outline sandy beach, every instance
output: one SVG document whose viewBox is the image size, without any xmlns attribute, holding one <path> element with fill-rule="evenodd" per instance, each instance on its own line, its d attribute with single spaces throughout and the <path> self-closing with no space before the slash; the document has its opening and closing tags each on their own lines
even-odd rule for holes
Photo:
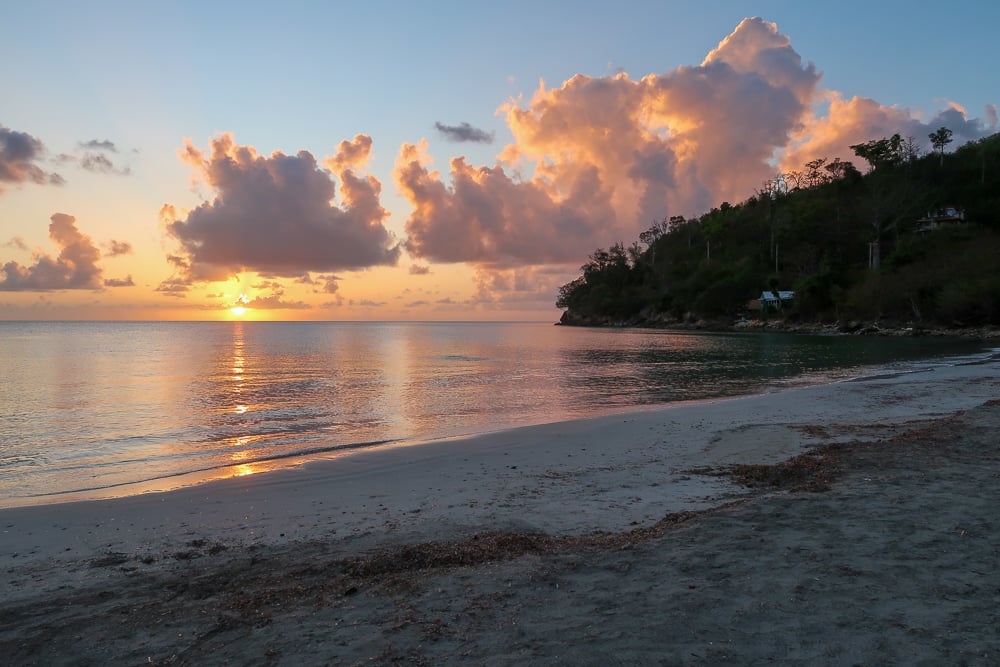
<svg viewBox="0 0 1000 667">
<path fill-rule="evenodd" d="M 0 510 L 0 654 L 11 665 L 170 664 L 498 665 L 873 664 L 1000 664 L 1000 444 L 1000 381 L 996 359 L 740 398 L 518 429 L 466 439 L 367 451 L 284 470 L 221 480 L 163 493 Z"/>
</svg>

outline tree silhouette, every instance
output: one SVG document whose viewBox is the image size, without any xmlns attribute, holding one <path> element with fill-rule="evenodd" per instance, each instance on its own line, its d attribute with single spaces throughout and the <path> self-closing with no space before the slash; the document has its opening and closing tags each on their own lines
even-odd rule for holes
<svg viewBox="0 0 1000 667">
<path fill-rule="evenodd" d="M 940 158 L 940 163 L 943 167 L 943 154 L 946 146 L 953 141 L 952 136 L 953 132 L 949 129 L 943 126 L 936 131 L 928 135 L 934 149 L 939 152 Z"/>
</svg>

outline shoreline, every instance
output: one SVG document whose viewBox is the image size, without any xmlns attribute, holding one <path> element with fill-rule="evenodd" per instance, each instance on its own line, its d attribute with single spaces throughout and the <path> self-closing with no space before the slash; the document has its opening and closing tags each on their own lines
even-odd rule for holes
<svg viewBox="0 0 1000 667">
<path fill-rule="evenodd" d="M 942 337 L 971 339 L 987 342 L 1000 340 L 1000 327 L 995 325 L 955 326 L 930 325 L 918 322 L 893 322 L 855 320 L 831 322 L 803 320 L 791 320 L 778 317 L 748 318 L 691 319 L 683 320 L 668 316 L 634 317 L 626 320 L 580 317 L 564 312 L 562 318 L 553 325 L 558 326 L 606 329 L 645 329 L 673 331 L 726 332 L 758 332 L 837 335 L 899 337 Z"/>
<path fill-rule="evenodd" d="M 953 366 L 933 358 L 933 365 L 900 373 L 880 371 L 862 376 L 814 384 L 810 383 L 759 393 L 686 401 L 585 418 L 515 427 L 489 432 L 419 441 L 390 442 L 363 449 L 350 449 L 319 457 L 304 456 L 261 461 L 263 471 L 238 476 L 231 473 L 237 466 L 181 474 L 199 480 L 183 486 L 159 487 L 163 481 L 158 479 L 128 484 L 131 489 L 148 487 L 134 493 L 95 498 L 87 490 L 0 508 L 0 519 L 8 512 L 45 513 L 45 508 L 64 509 L 74 512 L 114 510 L 131 506 L 190 505 L 202 496 L 217 505 L 226 494 L 265 499 L 272 488 L 299 487 L 313 493 L 323 482 L 377 475 L 383 471 L 419 469 L 421 476 L 432 474 L 428 467 L 438 461 L 458 459 L 471 464 L 481 459 L 491 465 L 527 456 L 533 468 L 565 467 L 561 458 L 600 456 L 620 465 L 627 456 L 604 448 L 602 439 L 623 439 L 644 450 L 638 457 L 669 444 L 669 451 L 656 451 L 657 461 L 668 454 L 675 457 L 675 467 L 709 465 L 711 456 L 722 456 L 721 463 L 749 457 L 744 463 L 774 462 L 797 454 L 820 441 L 804 436 L 799 443 L 783 436 L 768 449 L 728 442 L 739 432 L 756 429 L 768 430 L 767 423 L 779 423 L 778 429 L 792 429 L 813 419 L 832 419 L 856 424 L 877 418 L 891 422 L 931 414 L 938 416 L 973 407 L 979 401 L 989 400 L 990 395 L 953 395 L 932 405 L 915 397 L 897 397 L 892 412 L 873 416 L 867 407 L 856 404 L 824 405 L 829 396 L 845 393 L 839 387 L 846 384 L 898 386 L 925 379 L 937 381 L 942 373 L 961 376 L 978 366 L 997 366 L 998 358 L 988 358 Z M 717 452 L 720 441 L 726 441 L 731 451 Z M 681 442 L 668 442 L 683 434 Z M 926 398 L 929 390 L 924 389 L 920 398 Z"/>
<path fill-rule="evenodd" d="M 743 652 L 745 661 L 801 655 L 771 646 L 796 635 L 800 616 L 784 614 L 791 598 L 817 605 L 803 638 L 809 659 L 841 664 L 893 656 L 873 645 L 857 647 L 843 659 L 824 658 L 817 646 L 832 652 L 823 633 L 855 613 L 863 620 L 885 569 L 871 553 L 824 556 L 823 549 L 874 548 L 872 540 L 889 539 L 893 562 L 912 557 L 906 576 L 923 582 L 925 547 L 907 546 L 932 512 L 950 512 L 941 528 L 951 537 L 964 529 L 981 541 L 941 550 L 941 557 L 992 559 L 997 536 L 970 507 L 994 517 L 994 484 L 973 497 L 959 481 L 938 493 L 932 481 L 945 472 L 956 480 L 988 479 L 1000 473 L 995 434 L 998 360 L 990 360 L 621 415 L 528 427 L 459 440 L 361 453 L 266 474 L 222 480 L 164 493 L 0 510 L 0 561 L 9 576 L 0 585 L 0 650 L 20 664 L 50 664 L 74 655 L 91 662 L 185 664 L 229 660 L 236 662 L 366 664 L 479 662 L 485 664 L 595 662 L 623 650 L 639 663 L 661 654 L 681 664 L 710 664 L 721 650 Z M 774 466 L 817 447 L 832 447 L 831 467 L 842 477 L 828 493 L 797 494 L 781 488 L 747 489 L 722 472 L 738 466 Z M 710 638 L 739 637 L 760 611 L 721 618 L 726 604 L 754 605 L 763 600 L 779 634 L 710 646 Z M 863 585 L 855 601 L 803 574 L 819 562 L 834 568 L 815 575 Z M 651 629 L 641 642 L 628 633 L 657 619 L 667 627 L 690 626 L 694 638 Z M 978 564 L 928 573 L 933 582 L 945 577 L 992 576 Z M 930 608 L 923 601 L 889 620 L 922 628 L 912 615 Z M 871 525 L 879 535 L 840 539 L 821 549 L 817 540 L 864 530 Z M 920 456 L 891 457 L 924 441 Z M 886 458 L 882 464 L 858 468 L 864 457 Z M 871 491 L 895 493 L 885 507 Z"/>
<path fill-rule="evenodd" d="M 754 392 L 675 401 L 670 403 L 632 406 L 620 411 L 600 412 L 596 416 L 575 418 L 561 421 L 514 425 L 487 431 L 425 438 L 407 438 L 370 443 L 347 444 L 325 448 L 322 453 L 308 451 L 250 460 L 131 482 L 30 496 L 17 496 L 0 499 L 0 512 L 10 509 L 81 502 L 106 501 L 150 494 L 166 493 L 237 478 L 277 473 L 379 451 L 426 447 L 443 443 L 455 443 L 456 447 L 506 433 L 541 427 L 558 428 L 560 424 L 571 425 L 577 422 L 589 422 L 593 420 L 622 418 L 706 403 L 744 399 L 798 389 L 850 381 L 857 378 L 840 377 L 837 373 L 828 372 L 819 376 L 805 375 L 763 385 Z M 923 361 L 911 360 L 905 363 L 932 364 L 935 368 L 948 365 L 949 357 L 932 357 Z M 880 375 L 885 371 L 884 366 L 872 366 L 862 378 Z M 684 332 L 692 328 L 677 329 Z"/>
</svg>

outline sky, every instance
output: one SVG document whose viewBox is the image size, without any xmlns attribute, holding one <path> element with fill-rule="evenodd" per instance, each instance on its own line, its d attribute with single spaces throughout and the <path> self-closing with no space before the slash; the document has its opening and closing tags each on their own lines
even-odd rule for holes
<svg viewBox="0 0 1000 667">
<path fill-rule="evenodd" d="M 996 132 L 1000 77 L 994 44 L 1000 4 L 958 0 L 946 7 L 897 1 L 785 2 L 393 2 L 37 2 L 0 5 L 0 319 L 443 321 L 447 320 L 556 320 L 555 295 L 597 248 L 631 243 L 653 222 L 675 215 L 696 216 L 725 201 L 741 202 L 767 179 L 818 157 L 857 160 L 847 146 L 898 132 L 928 146 L 927 133 L 946 125 L 960 143 Z"/>
</svg>

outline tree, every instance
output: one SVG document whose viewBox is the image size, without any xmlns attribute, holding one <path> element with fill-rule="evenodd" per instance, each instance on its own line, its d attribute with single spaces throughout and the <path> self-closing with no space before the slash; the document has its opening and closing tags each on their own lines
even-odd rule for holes
<svg viewBox="0 0 1000 667">
<path fill-rule="evenodd" d="M 952 138 L 953 132 L 949 129 L 943 126 L 936 131 L 928 135 L 934 149 L 939 152 L 940 158 L 940 163 L 943 167 L 943 154 L 946 146 L 954 140 Z"/>
<path fill-rule="evenodd" d="M 870 166 L 869 173 L 879 168 L 897 165 L 904 160 L 904 143 L 900 135 L 896 133 L 892 137 L 873 140 L 850 146 L 856 155 L 867 161 Z"/>
</svg>

